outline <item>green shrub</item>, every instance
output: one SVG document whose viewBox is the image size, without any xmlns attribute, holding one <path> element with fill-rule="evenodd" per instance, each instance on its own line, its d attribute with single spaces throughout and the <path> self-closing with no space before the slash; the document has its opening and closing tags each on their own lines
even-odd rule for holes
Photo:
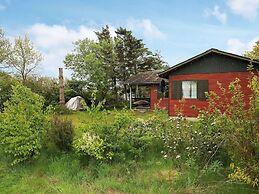
<svg viewBox="0 0 259 194">
<path fill-rule="evenodd" d="M 71 110 L 64 106 L 62 106 L 58 104 L 59 105 L 55 105 L 54 108 L 54 112 L 61 115 L 67 115 L 73 113 L 73 110 Z"/>
<path fill-rule="evenodd" d="M 12 88 L 11 86 L 15 84 L 17 81 L 16 79 L 11 76 L 5 73 L 0 71 L 0 111 L 1 113 L 4 109 L 4 102 L 6 102 L 11 96 L 11 92 Z"/>
<path fill-rule="evenodd" d="M 34 93 L 29 89 L 19 84 L 12 87 L 12 94 L 10 100 L 5 103 L 4 111 L 1 115 L 0 136 L 1 140 L 1 144 L 3 148 L 4 152 L 10 156 L 12 160 L 11 164 L 14 165 L 29 159 L 36 158 L 39 154 L 41 148 L 42 142 L 46 129 L 48 126 L 46 115 L 43 111 L 44 98 Z"/>
<path fill-rule="evenodd" d="M 120 111 L 115 117 L 113 123 L 109 124 L 105 123 L 98 123 L 85 130 L 85 134 L 74 142 L 74 147 L 77 153 L 81 155 L 90 156 L 96 159 L 108 160 L 119 161 L 124 161 L 128 159 L 138 159 L 143 157 L 145 152 L 150 146 L 155 138 L 151 132 L 150 129 L 145 121 L 140 119 L 135 119 L 130 111 Z M 94 140 L 92 142 L 88 140 L 88 139 Z"/>
<path fill-rule="evenodd" d="M 181 114 L 176 118 L 167 121 L 171 124 L 163 132 L 160 136 L 164 143 L 164 149 L 162 153 L 164 156 L 164 158 L 173 158 L 174 162 L 180 165 L 191 158 L 193 159 L 202 166 L 208 165 L 216 159 L 220 158 L 218 151 L 223 142 L 220 131 L 216 128 L 213 127 L 213 124 L 205 122 L 203 118 L 200 118 L 200 122 L 196 123 L 186 120 Z M 226 157 L 224 155 L 222 158 Z"/>
<path fill-rule="evenodd" d="M 63 118 L 57 117 L 59 116 L 54 116 L 54 117 L 51 122 L 51 127 L 48 133 L 49 140 L 55 144 L 61 151 L 67 151 L 71 150 L 74 136 L 74 129 L 71 121 Z"/>
<path fill-rule="evenodd" d="M 230 178 L 254 185 L 254 186 L 258 185 L 259 176 L 259 165 L 258 167 L 259 159 L 258 155 L 259 147 L 258 122 L 257 109 L 259 96 L 258 93 L 259 89 L 258 86 L 258 76 L 252 73 L 248 86 L 251 89 L 252 93 L 250 97 L 250 107 L 246 108 L 244 100 L 244 95 L 242 92 L 239 79 L 237 79 L 230 84 L 228 90 L 221 87 L 222 95 L 208 99 L 210 104 L 209 109 L 204 113 L 201 122 L 207 121 L 205 123 L 201 123 L 201 126 L 206 127 L 210 123 L 214 128 L 221 132 L 221 138 L 224 143 L 220 145 L 221 149 L 216 150 L 219 154 L 224 150 L 235 167 Z M 230 100 L 224 99 L 226 95 L 231 96 Z M 224 113 L 222 110 L 222 105 L 224 108 Z"/>
<path fill-rule="evenodd" d="M 75 140 L 73 144 L 73 146 L 76 152 L 79 156 L 82 156 L 88 158 L 93 158 L 98 160 L 103 159 L 104 159 L 104 157 L 103 155 L 105 146 L 103 140 L 98 136 L 94 134 L 87 132 L 85 133 L 83 133 L 82 137 Z"/>
<path fill-rule="evenodd" d="M 244 97 L 240 84 L 240 80 L 237 79 L 232 82 L 227 89 L 222 87 L 219 83 L 221 94 L 210 92 L 208 100 L 209 105 L 206 110 L 199 110 L 200 113 L 198 122 L 191 122 L 186 120 L 179 111 L 179 116 L 175 119 L 161 119 L 157 122 L 153 122 L 153 132 L 156 131 L 156 136 L 164 142 L 164 149 L 162 152 L 165 158 L 173 159 L 174 163 L 182 168 L 183 163 L 191 159 L 195 161 L 197 165 L 206 168 L 216 161 L 220 161 L 223 165 L 227 166 L 232 162 L 235 167 L 229 177 L 234 180 L 239 180 L 254 186 L 259 184 L 259 165 L 258 167 L 259 160 L 258 153 L 259 149 L 258 120 L 258 105 L 259 99 L 258 76 L 252 73 L 248 86 L 252 92 L 250 99 L 250 105 L 249 109 L 245 104 Z"/>
</svg>

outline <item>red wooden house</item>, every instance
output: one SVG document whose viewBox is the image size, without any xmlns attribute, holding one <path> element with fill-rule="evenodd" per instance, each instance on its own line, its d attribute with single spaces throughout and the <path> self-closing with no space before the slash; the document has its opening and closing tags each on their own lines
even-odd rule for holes
<svg viewBox="0 0 259 194">
<path fill-rule="evenodd" d="M 256 71 L 259 70 L 259 61 L 255 60 L 252 61 L 248 58 L 234 54 L 215 49 L 211 49 L 171 67 L 164 71 L 157 74 L 161 79 L 168 80 L 168 97 L 161 94 L 160 89 L 161 83 L 152 83 L 150 86 L 150 106 L 153 110 L 156 104 L 162 108 L 167 108 L 169 115 L 174 116 L 176 115 L 176 109 L 183 106 L 183 114 L 188 117 L 195 117 L 198 115 L 198 111 L 192 108 L 194 104 L 198 108 L 202 108 L 207 107 L 208 103 L 205 93 L 212 91 L 220 95 L 220 90 L 218 85 L 218 81 L 223 87 L 227 88 L 231 82 L 238 78 L 239 78 L 243 93 L 245 94 L 244 102 L 248 105 L 250 92 L 251 92 L 247 86 L 250 73 L 247 69 L 248 65 L 252 63 Z"/>
</svg>

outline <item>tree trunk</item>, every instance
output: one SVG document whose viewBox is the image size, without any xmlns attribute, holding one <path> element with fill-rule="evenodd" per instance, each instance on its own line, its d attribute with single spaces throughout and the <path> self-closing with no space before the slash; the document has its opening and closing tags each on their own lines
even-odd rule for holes
<svg viewBox="0 0 259 194">
<path fill-rule="evenodd" d="M 124 88 L 125 100 L 127 101 L 128 100 L 127 93 L 127 87 L 124 83 Z"/>
<path fill-rule="evenodd" d="M 60 91 L 59 89 L 60 93 L 60 104 L 61 106 L 65 106 L 65 102 L 64 89 L 64 83 L 63 72 L 63 68 L 59 68 L 59 81 Z"/>
<path fill-rule="evenodd" d="M 118 94 L 117 88 L 116 84 L 117 86 L 116 77 L 113 77 L 113 87 L 116 100 L 117 102 L 118 98 Z"/>
</svg>

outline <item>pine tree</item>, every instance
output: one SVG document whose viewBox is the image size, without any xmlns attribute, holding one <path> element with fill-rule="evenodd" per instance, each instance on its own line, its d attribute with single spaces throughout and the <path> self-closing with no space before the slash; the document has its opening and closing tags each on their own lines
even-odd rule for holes
<svg viewBox="0 0 259 194">
<path fill-rule="evenodd" d="M 129 77 L 142 71 L 153 70 L 162 68 L 164 63 L 161 59 L 160 55 L 156 53 L 153 53 L 146 48 L 142 40 L 134 37 L 131 31 L 121 27 L 116 30 L 116 35 L 114 38 L 111 36 L 109 26 L 105 25 L 100 32 L 95 32 L 99 41 L 92 41 L 88 39 L 81 40 L 76 42 L 74 51 L 66 56 L 64 63 L 70 69 L 74 71 L 74 76 L 83 79 L 87 79 L 88 88 L 93 88 L 93 85 L 98 91 L 100 97 L 104 98 L 110 95 L 115 95 L 116 99 L 118 98 L 118 93 L 123 89 L 125 96 L 127 96 L 127 89 L 124 83 Z"/>
<path fill-rule="evenodd" d="M 160 69 L 164 67 L 164 63 L 158 53 L 153 53 L 146 48 L 144 44 L 142 39 L 138 39 L 133 36 L 132 32 L 124 28 L 119 27 L 116 31 L 115 45 L 115 51 L 117 54 L 117 58 L 118 64 L 120 71 L 119 79 L 121 82 L 125 82 L 130 76 L 144 71 Z M 127 89 L 125 85 L 124 86 L 124 91 L 125 95 L 127 93 Z"/>
<path fill-rule="evenodd" d="M 106 71 L 110 79 L 109 80 L 110 85 L 117 100 L 118 95 L 117 84 L 117 77 L 119 73 L 118 70 L 116 60 L 116 54 L 114 48 L 114 40 L 111 35 L 108 24 L 99 32 L 95 32 L 98 38 L 99 43 L 101 50 L 100 49 L 101 53 L 100 54 L 105 62 Z"/>
</svg>

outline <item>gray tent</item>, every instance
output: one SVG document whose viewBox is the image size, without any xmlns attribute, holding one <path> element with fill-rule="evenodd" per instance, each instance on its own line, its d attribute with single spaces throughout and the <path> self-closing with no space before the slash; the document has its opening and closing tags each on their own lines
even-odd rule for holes
<svg viewBox="0 0 259 194">
<path fill-rule="evenodd" d="M 80 96 L 78 96 L 71 98 L 65 105 L 68 109 L 73 110 L 81 110 L 83 109 L 82 102 L 82 100 L 85 104 L 85 100 Z"/>
</svg>

